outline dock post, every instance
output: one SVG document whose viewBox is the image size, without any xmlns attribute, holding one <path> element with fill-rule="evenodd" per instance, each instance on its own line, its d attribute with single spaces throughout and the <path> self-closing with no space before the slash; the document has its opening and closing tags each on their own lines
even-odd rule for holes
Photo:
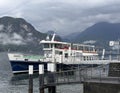
<svg viewBox="0 0 120 93">
<path fill-rule="evenodd" d="M 29 88 L 28 93 L 33 93 L 33 65 L 29 65 Z"/>
<path fill-rule="evenodd" d="M 39 65 L 39 93 L 44 93 L 44 65 Z"/>
<path fill-rule="evenodd" d="M 49 86 L 48 91 L 48 93 L 56 93 L 56 86 Z"/>
<path fill-rule="evenodd" d="M 49 70 L 50 74 L 48 74 L 48 83 L 50 84 L 54 84 L 49 86 L 48 87 L 48 93 L 56 93 L 56 85 L 54 85 L 55 81 L 55 77 L 54 72 L 56 71 L 56 67 L 54 63 L 49 63 L 48 66 L 48 72 Z"/>
</svg>

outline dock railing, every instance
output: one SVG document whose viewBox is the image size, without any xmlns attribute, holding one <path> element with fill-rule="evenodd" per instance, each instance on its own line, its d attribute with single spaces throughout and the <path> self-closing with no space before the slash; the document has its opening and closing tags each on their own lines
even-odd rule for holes
<svg viewBox="0 0 120 93">
<path fill-rule="evenodd" d="M 79 83 L 83 82 L 87 80 L 96 79 L 101 80 L 103 78 L 107 77 L 107 72 L 106 74 L 104 70 L 107 70 L 105 69 L 104 69 L 101 67 L 97 68 L 81 68 L 69 70 L 56 72 L 52 72 L 48 71 L 49 72 L 44 73 L 44 84 L 47 85 L 53 85 L 53 84 L 57 85 L 64 84 L 75 83 Z"/>
<path fill-rule="evenodd" d="M 48 72 L 43 75 L 45 75 L 44 80 L 44 84 L 47 85 L 54 85 L 52 84 L 57 85 L 65 84 L 76 83 L 80 83 L 92 81 L 92 82 L 96 81 L 94 82 L 109 82 L 120 83 L 120 77 L 109 77 L 108 74 L 108 67 L 104 65 L 100 65 L 102 66 L 94 67 L 86 67 L 75 69 L 65 71 L 53 72 Z"/>
<path fill-rule="evenodd" d="M 88 82 L 93 82 L 106 83 L 104 82 L 111 83 L 119 83 L 120 85 L 120 78 L 118 77 L 108 77 L 108 70 L 107 66 L 102 65 L 97 67 L 81 67 L 83 68 L 78 67 L 78 69 L 74 69 L 65 71 L 61 71 L 57 72 L 55 71 L 54 67 L 51 66 L 53 65 L 49 66 L 51 68 L 47 71 L 49 72 L 44 73 L 44 67 L 42 66 L 38 66 L 40 67 L 39 70 L 39 89 L 41 92 L 39 93 L 44 93 L 44 88 L 49 88 L 47 89 L 51 92 L 48 93 L 51 93 L 56 90 L 56 85 L 69 84 L 74 84 Z M 33 92 L 28 92 L 31 93 Z"/>
</svg>

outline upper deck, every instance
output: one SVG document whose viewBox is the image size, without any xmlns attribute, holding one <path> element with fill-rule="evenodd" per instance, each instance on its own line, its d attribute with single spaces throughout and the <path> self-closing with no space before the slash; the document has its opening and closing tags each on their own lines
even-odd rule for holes
<svg viewBox="0 0 120 93">
<path fill-rule="evenodd" d="M 55 35 L 54 34 L 51 40 L 47 38 L 46 40 L 42 40 L 40 43 L 43 45 L 44 57 L 46 57 L 46 59 L 51 60 L 53 62 L 71 62 L 73 60 L 77 62 L 77 60 L 94 60 L 98 59 L 98 54 L 95 48 L 95 46 L 91 45 L 77 44 L 65 42 L 57 41 L 54 40 Z"/>
<path fill-rule="evenodd" d="M 57 41 L 52 41 L 48 40 L 50 41 L 46 40 L 43 40 L 39 43 L 43 44 L 43 50 L 51 50 L 53 47 L 53 45 L 55 49 L 64 50 L 62 49 L 68 50 L 72 50 L 81 51 L 85 53 L 97 53 L 96 48 L 95 50 L 95 46 L 91 45 L 77 44 L 70 43 Z"/>
</svg>

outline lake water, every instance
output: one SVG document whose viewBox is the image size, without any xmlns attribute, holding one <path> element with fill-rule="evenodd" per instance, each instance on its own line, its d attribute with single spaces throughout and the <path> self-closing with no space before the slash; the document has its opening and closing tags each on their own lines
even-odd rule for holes
<svg viewBox="0 0 120 93">
<path fill-rule="evenodd" d="M 0 93 L 28 93 L 28 76 L 27 74 L 17 75 L 13 75 L 12 72 L 10 64 L 6 53 L 0 53 Z M 65 85 L 57 86 L 57 93 L 83 93 L 83 88 L 82 84 L 74 84 L 72 85 Z M 33 80 L 34 89 L 33 87 L 34 93 L 39 93 L 39 84 L 38 77 L 35 77 Z M 47 93 L 47 90 L 45 90 L 46 92 L 44 93 Z"/>
</svg>

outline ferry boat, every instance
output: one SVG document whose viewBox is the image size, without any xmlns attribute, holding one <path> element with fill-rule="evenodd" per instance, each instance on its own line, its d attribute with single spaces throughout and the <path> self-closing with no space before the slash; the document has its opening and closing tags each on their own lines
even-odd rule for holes
<svg viewBox="0 0 120 93">
<path fill-rule="evenodd" d="M 37 55 L 28 55 L 17 53 L 8 53 L 8 57 L 10 61 L 13 73 L 19 73 L 28 72 L 28 65 L 33 65 L 34 67 L 34 71 L 38 71 L 38 65 L 40 64 L 44 64 L 45 69 L 47 69 L 47 63 L 53 62 L 54 63 L 57 65 L 57 69 L 60 69 L 62 65 L 64 70 L 65 69 L 70 66 L 74 66 L 82 64 L 102 64 L 97 52 L 95 48 L 96 47 L 92 45 L 76 44 L 66 42 L 56 41 L 54 40 L 55 36 L 55 34 L 53 34 L 51 41 L 48 35 L 46 38 L 46 40 L 41 40 L 40 42 L 43 46 L 44 55 L 43 56 Z M 102 62 L 106 62 L 104 61 L 106 60 L 102 61 Z"/>
</svg>

